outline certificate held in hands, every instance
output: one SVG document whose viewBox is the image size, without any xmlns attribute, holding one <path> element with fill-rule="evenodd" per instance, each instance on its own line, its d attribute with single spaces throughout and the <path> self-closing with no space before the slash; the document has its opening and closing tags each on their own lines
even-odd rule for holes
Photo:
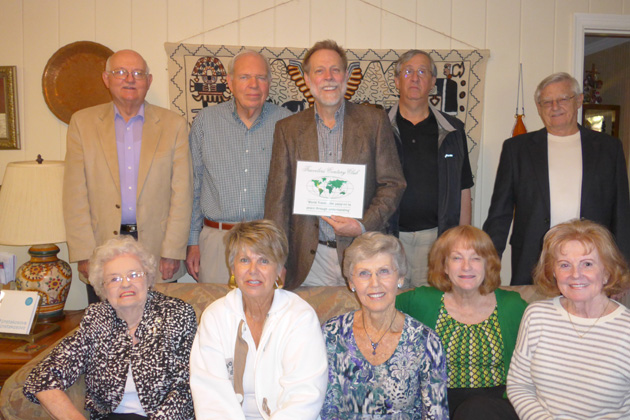
<svg viewBox="0 0 630 420">
<path fill-rule="evenodd" d="M 353 164 L 341 164 L 320 162 L 298 161 L 297 166 L 293 214 L 320 216 L 331 216 L 335 215 L 358 219 L 363 217 L 364 194 L 365 188 L 365 165 Z"/>
</svg>

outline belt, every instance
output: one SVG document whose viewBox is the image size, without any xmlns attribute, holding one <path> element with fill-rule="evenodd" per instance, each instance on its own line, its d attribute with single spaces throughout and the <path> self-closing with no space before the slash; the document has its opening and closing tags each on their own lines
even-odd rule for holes
<svg viewBox="0 0 630 420">
<path fill-rule="evenodd" d="M 120 229 L 121 232 L 132 233 L 138 232 L 137 231 L 137 224 L 121 224 Z"/>
<path fill-rule="evenodd" d="M 228 230 L 232 229 L 235 225 L 234 223 L 225 223 L 217 222 L 204 218 L 204 225 L 213 228 L 221 230 Z"/>
<path fill-rule="evenodd" d="M 318 240 L 319 244 L 321 244 L 331 248 L 337 248 L 337 242 L 334 240 L 329 240 L 323 241 L 325 240 Z"/>
</svg>

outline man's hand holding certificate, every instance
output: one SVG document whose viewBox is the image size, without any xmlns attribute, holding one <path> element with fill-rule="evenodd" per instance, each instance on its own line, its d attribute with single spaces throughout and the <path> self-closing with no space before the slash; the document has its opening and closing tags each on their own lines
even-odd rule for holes
<svg viewBox="0 0 630 420">
<path fill-rule="evenodd" d="M 336 235 L 343 236 L 352 237 L 356 237 L 362 234 L 363 232 L 361 224 L 354 218 L 349 218 L 341 216 L 329 216 L 331 217 L 322 216 L 322 219 L 333 227 Z"/>
</svg>

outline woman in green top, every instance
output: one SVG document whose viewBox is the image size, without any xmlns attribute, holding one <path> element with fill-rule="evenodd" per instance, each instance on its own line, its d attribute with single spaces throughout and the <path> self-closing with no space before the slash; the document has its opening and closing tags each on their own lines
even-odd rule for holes
<svg viewBox="0 0 630 420">
<path fill-rule="evenodd" d="M 489 236 L 481 230 L 472 226 L 465 225 L 452 228 L 439 237 L 430 250 L 428 284 L 433 287 L 423 286 L 397 296 L 396 308 L 410 315 L 436 331 L 440 338 L 447 356 L 448 380 L 448 402 L 452 419 L 518 419 L 508 400 L 504 398 L 506 379 L 522 315 L 527 304 L 517 292 L 500 290 L 500 260 Z"/>
</svg>

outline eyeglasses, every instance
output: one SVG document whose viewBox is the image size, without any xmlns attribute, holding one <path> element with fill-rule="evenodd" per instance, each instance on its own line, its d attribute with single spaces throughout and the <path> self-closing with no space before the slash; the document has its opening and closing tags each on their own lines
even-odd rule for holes
<svg viewBox="0 0 630 420">
<path fill-rule="evenodd" d="M 392 269 L 387 267 L 384 267 L 377 270 L 375 274 L 377 278 L 382 279 L 388 279 L 394 276 L 394 275 L 397 270 Z M 357 274 L 353 274 L 353 277 L 356 277 L 363 281 L 367 281 L 371 279 L 373 275 L 372 271 L 366 270 L 360 270 Z"/>
<path fill-rule="evenodd" d="M 140 70 L 134 70 L 130 72 L 126 69 L 118 69 L 110 71 L 105 71 L 110 74 L 115 78 L 123 80 L 123 79 L 127 79 L 128 75 L 131 73 L 132 77 L 136 80 L 142 80 L 147 78 L 148 74 L 147 72 Z"/>
<path fill-rule="evenodd" d="M 419 78 L 429 77 L 432 73 L 432 72 L 428 70 L 420 68 L 416 70 L 410 69 L 412 68 L 408 68 L 403 70 L 403 78 L 407 78 L 411 77 L 414 73 L 418 75 Z"/>
<path fill-rule="evenodd" d="M 113 287 L 121 284 L 125 278 L 129 283 L 133 283 L 137 282 L 141 280 L 145 277 L 146 273 L 142 271 L 129 271 L 125 276 L 118 275 L 114 275 L 105 279 L 104 282 L 107 287 Z"/>
<path fill-rule="evenodd" d="M 559 98 L 554 100 L 552 99 L 541 100 L 539 103 L 543 108 L 552 108 L 554 101 L 559 107 L 563 107 L 567 105 L 576 95 L 572 95 L 574 96 L 568 96 Z"/>
</svg>

